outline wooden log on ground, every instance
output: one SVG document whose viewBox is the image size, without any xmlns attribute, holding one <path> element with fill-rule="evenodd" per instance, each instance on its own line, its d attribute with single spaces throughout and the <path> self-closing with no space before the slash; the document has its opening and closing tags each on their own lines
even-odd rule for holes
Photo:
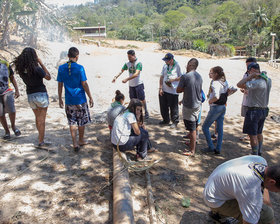
<svg viewBox="0 0 280 224">
<path fill-rule="evenodd" d="M 123 163 L 122 163 L 116 150 L 114 148 L 113 153 L 113 170 L 114 168 L 113 174 L 114 178 L 113 183 L 113 223 L 116 224 L 134 224 L 133 206 L 131 194 L 131 189 L 129 181 L 129 177 L 128 170 L 123 171 L 124 167 Z"/>
<path fill-rule="evenodd" d="M 147 194 L 149 209 L 149 213 L 150 223 L 153 224 L 157 224 L 157 218 L 155 208 L 153 195 L 152 190 L 151 182 L 150 177 L 149 170 L 146 170 L 146 174 L 147 186 Z"/>
</svg>

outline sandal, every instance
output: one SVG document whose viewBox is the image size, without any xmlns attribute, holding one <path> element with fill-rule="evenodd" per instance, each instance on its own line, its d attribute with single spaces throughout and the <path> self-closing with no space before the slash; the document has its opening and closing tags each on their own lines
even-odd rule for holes
<svg viewBox="0 0 280 224">
<path fill-rule="evenodd" d="M 16 128 L 14 131 L 15 136 L 17 136 L 17 137 L 21 135 L 21 131 L 20 130 Z"/>
<path fill-rule="evenodd" d="M 79 152 L 80 151 L 80 147 L 79 146 L 75 146 L 77 147 L 74 147 L 74 152 Z"/>
<path fill-rule="evenodd" d="M 188 150 L 185 151 L 187 152 L 183 152 L 182 155 L 189 156 L 194 156 L 194 153 L 192 151 Z"/>
<path fill-rule="evenodd" d="M 7 135 L 6 133 L 3 137 L 4 140 L 9 140 L 11 138 L 9 132 Z"/>
</svg>

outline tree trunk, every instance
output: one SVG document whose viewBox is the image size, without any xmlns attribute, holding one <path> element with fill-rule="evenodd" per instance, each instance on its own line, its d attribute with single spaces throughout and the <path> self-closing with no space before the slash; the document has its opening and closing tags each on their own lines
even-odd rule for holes
<svg viewBox="0 0 280 224">
<path fill-rule="evenodd" d="M 4 32 L 3 30 L 2 38 L 0 42 L 0 47 L 3 48 L 6 46 L 8 46 L 9 42 L 9 20 L 11 8 L 11 4 L 10 0 L 6 0 L 5 5 L 5 9 L 2 19 L 3 17 Z"/>
</svg>

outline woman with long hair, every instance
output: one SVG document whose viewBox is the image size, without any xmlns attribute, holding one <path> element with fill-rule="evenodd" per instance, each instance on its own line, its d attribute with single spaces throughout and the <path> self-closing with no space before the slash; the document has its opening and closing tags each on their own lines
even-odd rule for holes
<svg viewBox="0 0 280 224">
<path fill-rule="evenodd" d="M 209 76 L 212 80 L 210 84 L 209 92 L 207 96 L 209 100 L 210 109 L 204 122 L 202 128 L 204 134 L 207 142 L 208 148 L 202 150 L 205 152 L 213 152 L 216 154 L 220 154 L 222 145 L 223 133 L 223 125 L 224 117 L 226 110 L 226 105 L 229 87 L 223 70 L 219 65 L 210 69 Z M 214 121 L 217 121 L 217 128 L 218 136 L 216 148 L 214 145 L 210 133 L 209 129 Z"/>
<path fill-rule="evenodd" d="M 36 123 L 36 127 L 39 133 L 38 140 L 38 146 L 40 147 L 49 145 L 44 142 L 45 128 L 45 122 L 47 110 L 49 104 L 49 100 L 46 88 L 43 82 L 43 79 L 50 80 L 51 76 L 46 68 L 38 57 L 35 50 L 33 48 L 27 47 L 22 52 L 14 61 L 15 67 L 16 72 L 19 74 L 26 86 L 26 90 L 29 104 L 33 111 L 35 115 Z"/>
<path fill-rule="evenodd" d="M 136 145 L 137 159 L 147 159 L 147 153 L 149 149 L 149 152 L 155 151 L 149 147 L 151 147 L 149 140 L 148 132 L 144 128 L 143 123 L 142 102 L 137 99 L 131 99 L 131 100 L 126 110 L 118 116 L 116 118 L 113 125 L 111 136 L 111 141 L 115 148 L 118 144 L 120 151 L 124 151 L 133 149 Z"/>
</svg>

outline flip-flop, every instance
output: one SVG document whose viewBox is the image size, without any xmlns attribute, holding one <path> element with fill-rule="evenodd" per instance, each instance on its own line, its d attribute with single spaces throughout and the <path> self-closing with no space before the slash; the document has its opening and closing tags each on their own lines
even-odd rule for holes
<svg viewBox="0 0 280 224">
<path fill-rule="evenodd" d="M 4 140 L 9 140 L 11 138 L 10 135 L 11 134 L 5 134 L 3 137 Z"/>
<path fill-rule="evenodd" d="M 15 136 L 17 136 L 17 137 L 21 135 L 21 132 L 17 127 L 14 131 Z"/>
<path fill-rule="evenodd" d="M 77 147 L 74 147 L 74 152 L 79 152 L 80 151 L 80 147 L 79 146 L 75 146 Z"/>
<path fill-rule="evenodd" d="M 91 144 L 90 142 L 86 141 L 82 144 L 79 143 L 79 147 L 80 145 L 81 147 L 86 145 Z"/>
<path fill-rule="evenodd" d="M 186 152 L 183 152 L 182 155 L 189 156 L 194 156 L 194 153 L 189 150 L 186 150 Z"/>
</svg>

